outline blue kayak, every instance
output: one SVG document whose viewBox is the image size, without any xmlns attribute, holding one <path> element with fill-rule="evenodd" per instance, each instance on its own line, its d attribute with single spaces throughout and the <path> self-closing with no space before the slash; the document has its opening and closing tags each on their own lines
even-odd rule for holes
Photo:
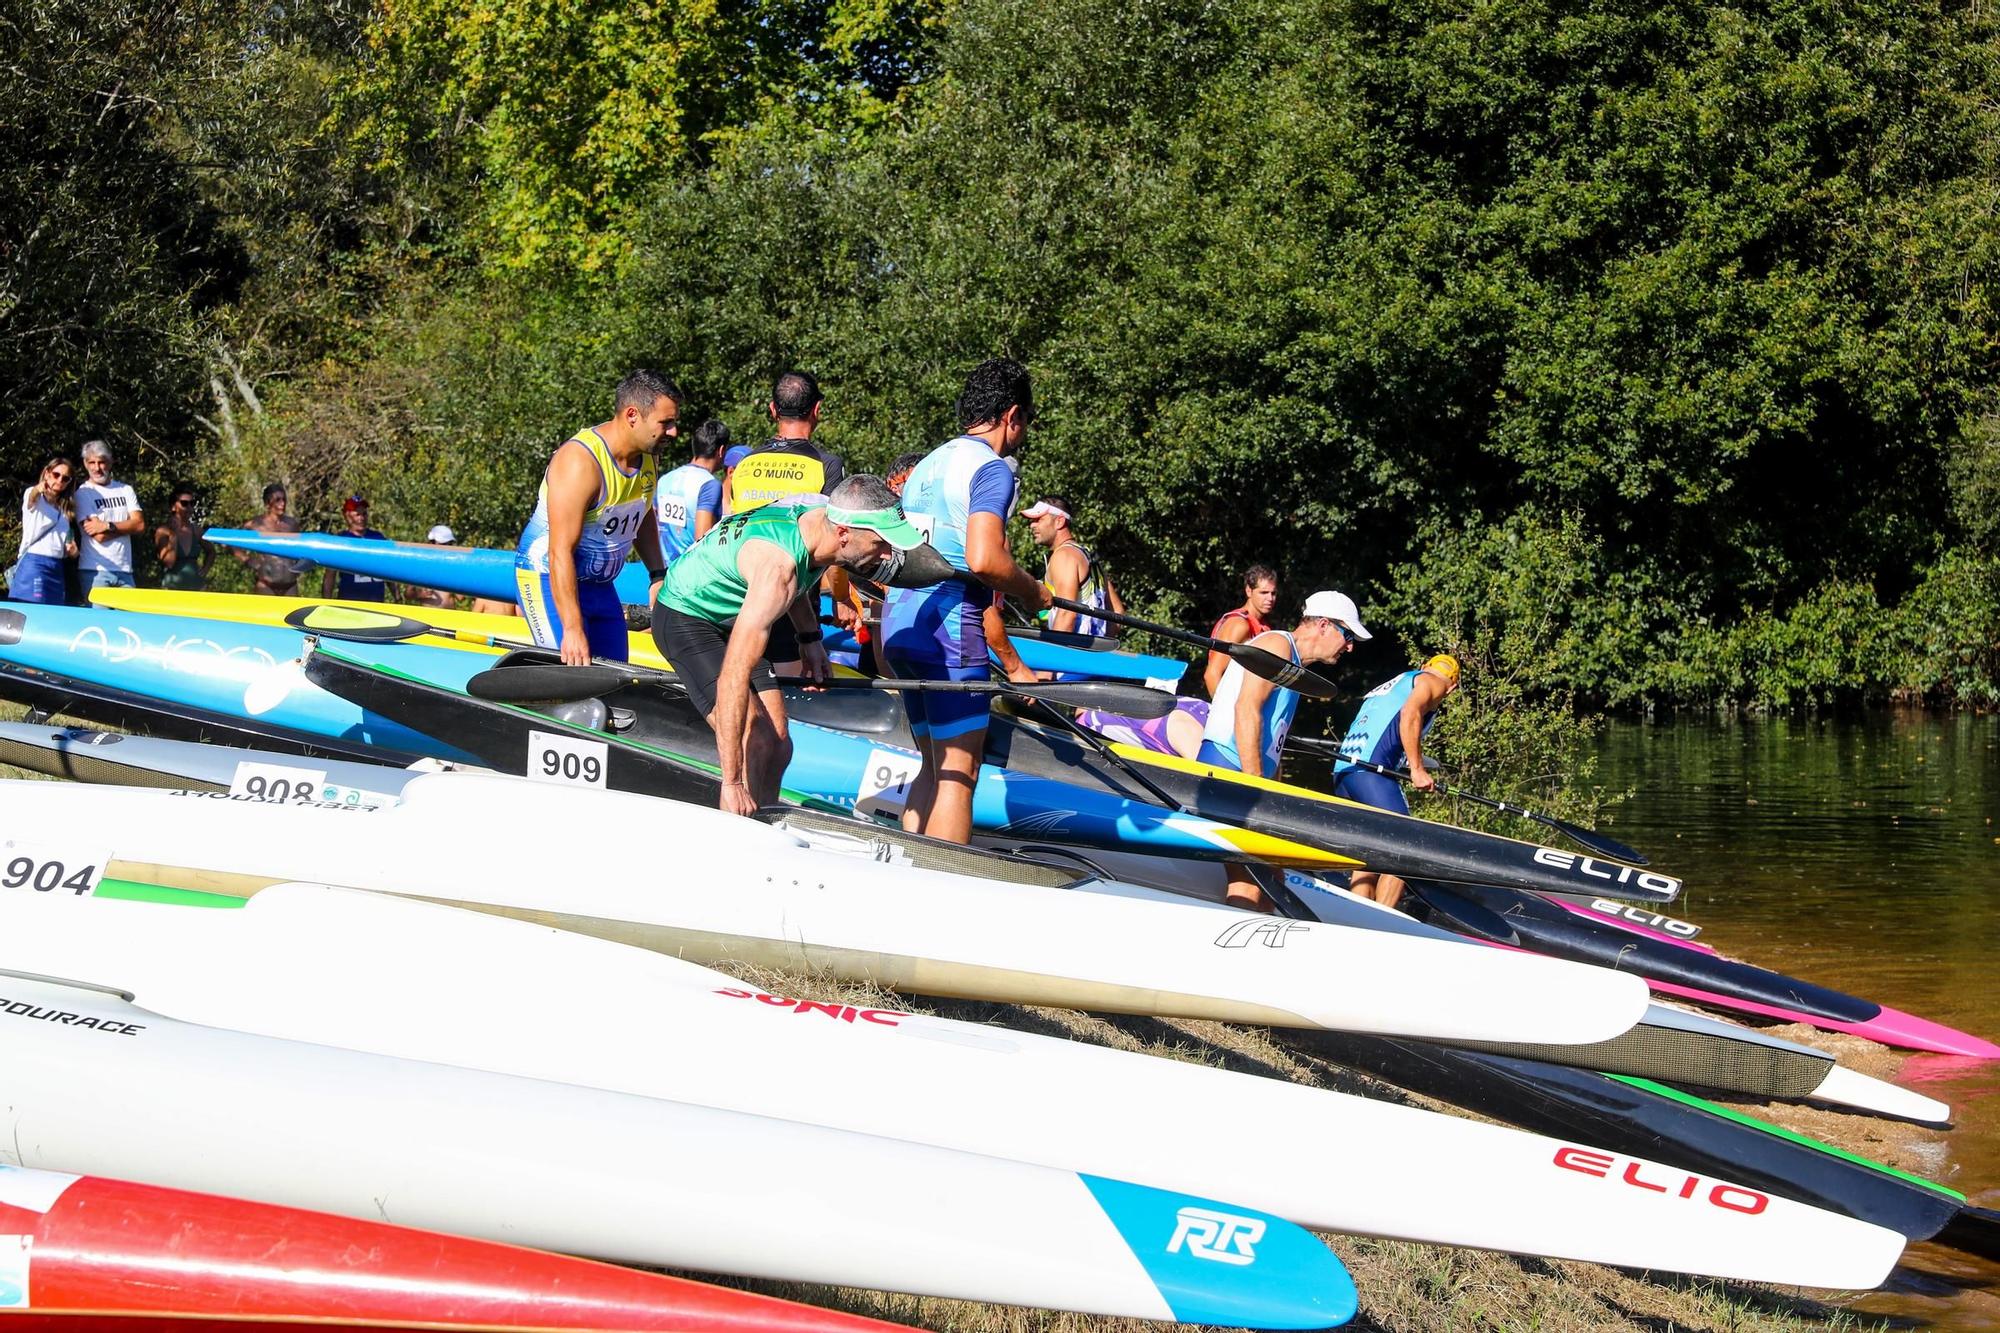
<svg viewBox="0 0 2000 1333">
<path fill-rule="evenodd" d="M 306 635 L 290 629 L 74 607 L 10 603 L 0 606 L 0 663 L 121 691 L 208 714 L 373 748 L 473 762 L 474 756 L 443 746 L 424 734 L 372 714 L 308 681 L 300 664 Z M 385 668 L 460 685 L 496 660 L 486 653 L 403 644 L 343 644 L 350 653 Z"/>
<path fill-rule="evenodd" d="M 375 540 L 365 541 L 324 533 L 271 534 L 248 529 L 209 529 L 205 538 L 218 545 L 311 562 L 332 569 L 497 601 L 518 601 L 512 551 Z M 1118 651 L 1098 651 L 1022 633 L 1010 637 L 1029 668 L 1074 677 L 1154 682 L 1173 690 L 1186 666 L 1177 659 Z M 620 599 L 629 605 L 642 606 L 649 602 L 650 585 L 643 567 L 629 562 L 615 582 Z M 827 634 L 829 651 L 856 651 L 852 636 L 842 630 Z"/>
</svg>

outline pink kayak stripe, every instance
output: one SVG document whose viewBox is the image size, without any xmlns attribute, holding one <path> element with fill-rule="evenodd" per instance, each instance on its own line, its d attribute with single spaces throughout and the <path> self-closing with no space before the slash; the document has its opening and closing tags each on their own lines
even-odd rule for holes
<svg viewBox="0 0 2000 1333">
<path fill-rule="evenodd" d="M 1992 1060 L 2000 1058 L 2000 1045 L 1895 1009 L 1883 1006 L 1875 1018 L 1859 1023 L 1850 1023 L 1646 978 L 1650 987 L 1657 992 L 1690 999 L 1701 1003 L 1862 1036 L 1891 1046 Z"/>
</svg>

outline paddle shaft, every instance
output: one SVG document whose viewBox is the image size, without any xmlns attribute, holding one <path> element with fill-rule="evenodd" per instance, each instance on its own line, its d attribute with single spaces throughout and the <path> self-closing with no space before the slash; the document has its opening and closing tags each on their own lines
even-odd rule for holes
<svg viewBox="0 0 2000 1333">
<path fill-rule="evenodd" d="M 1104 607 L 1094 607 L 1062 597 L 1052 597 L 1052 606 L 1096 617 L 1111 623 L 1161 635 L 1170 639 L 1222 653 L 1249 671 L 1278 685 L 1312 697 L 1328 699 L 1336 697 L 1337 691 L 1331 682 L 1311 669 L 1248 643 L 1234 643 L 1112 611 Z"/>
</svg>

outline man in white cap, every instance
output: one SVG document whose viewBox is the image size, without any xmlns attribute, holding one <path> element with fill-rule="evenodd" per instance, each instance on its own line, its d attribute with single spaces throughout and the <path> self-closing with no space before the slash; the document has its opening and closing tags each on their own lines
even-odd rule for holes
<svg viewBox="0 0 2000 1333">
<path fill-rule="evenodd" d="M 445 590 L 406 585 L 403 590 L 405 602 L 409 605 L 436 609 L 453 609 L 457 603 L 454 595 Z M 427 531 L 425 541 L 430 544 L 447 546 L 456 545 L 456 535 L 452 528 L 440 522 Z"/>
<path fill-rule="evenodd" d="M 1241 664 L 1232 661 L 1216 690 L 1199 755 L 1201 761 L 1256 777 L 1277 777 L 1282 748 L 1298 708 L 1298 692 L 1246 671 Z M 1308 597 L 1295 631 L 1268 630 L 1250 640 L 1250 644 L 1298 665 L 1333 663 L 1359 641 L 1371 638 L 1351 597 L 1326 589 Z M 1253 910 L 1268 911 L 1271 906 L 1245 866 L 1230 863 L 1228 901 Z"/>
<path fill-rule="evenodd" d="M 1123 614 L 1124 604 L 1092 552 L 1076 540 L 1071 524 L 1074 507 L 1066 496 L 1049 492 L 1019 515 L 1029 523 L 1035 543 L 1049 550 L 1042 581 L 1056 597 Z M 1097 636 L 1109 632 L 1109 622 L 1097 616 L 1080 616 L 1076 611 L 1055 608 L 1046 613 L 1051 630 Z"/>
</svg>

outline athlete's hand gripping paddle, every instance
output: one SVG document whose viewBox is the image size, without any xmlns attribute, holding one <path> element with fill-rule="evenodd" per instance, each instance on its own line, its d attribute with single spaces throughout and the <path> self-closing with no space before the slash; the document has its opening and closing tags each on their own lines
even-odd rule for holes
<svg viewBox="0 0 2000 1333">
<path fill-rule="evenodd" d="M 1476 804 L 1538 823 L 1564 836 L 1598 856 L 1640 867 L 1650 865 L 1650 859 L 1630 847 L 1607 836 L 1554 817 L 1501 800 L 1468 792 L 1461 788 L 1448 786 L 1442 779 L 1435 781 L 1434 790 L 1441 794 L 1453 795 Z M 1411 780 L 1408 773 L 1368 761 L 1340 757 L 1337 742 L 1294 737 L 1287 743 L 1310 752 L 1328 754 L 1344 763 L 1406 783 Z"/>
<path fill-rule="evenodd" d="M 1307 696 L 1328 699 L 1337 697 L 1333 683 L 1310 668 L 1294 663 L 1249 643 L 1234 643 L 1112 611 L 1105 607 L 1095 607 L 1061 597 L 1052 597 L 1054 606 L 1222 653 L 1251 673 Z"/>
</svg>

